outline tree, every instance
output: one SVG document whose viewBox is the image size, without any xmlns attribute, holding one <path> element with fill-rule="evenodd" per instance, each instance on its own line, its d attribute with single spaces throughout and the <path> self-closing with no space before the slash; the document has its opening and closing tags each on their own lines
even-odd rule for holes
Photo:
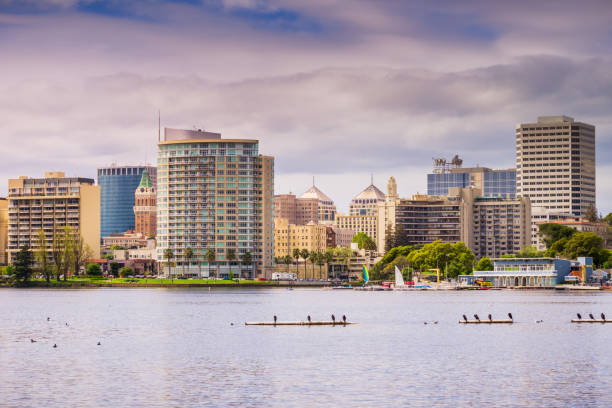
<svg viewBox="0 0 612 408">
<path fill-rule="evenodd" d="M 49 284 L 52 273 L 51 265 L 49 259 L 46 237 L 44 230 L 40 229 L 38 233 L 37 240 L 37 248 L 35 252 L 35 258 L 39 269 L 42 275 L 45 277 L 47 284 Z"/>
<path fill-rule="evenodd" d="M 518 258 L 533 258 L 540 257 L 544 255 L 544 251 L 537 251 L 537 249 L 533 246 L 527 246 L 523 248 L 516 254 L 517 259 Z"/>
<path fill-rule="evenodd" d="M 174 254 L 171 248 L 168 248 L 164 250 L 164 258 L 166 258 L 169 272 L 169 275 L 171 275 L 171 261 L 174 257 Z"/>
<path fill-rule="evenodd" d="M 93 252 L 89 245 L 85 243 L 83 238 L 80 234 L 74 237 L 72 248 L 72 258 L 74 273 L 78 275 L 81 268 L 87 260 L 93 258 Z"/>
<path fill-rule="evenodd" d="M 187 247 L 184 252 L 184 258 L 187 262 L 190 267 L 191 265 L 191 260 L 194 256 L 194 252 L 192 248 L 188 247 Z M 183 262 L 183 263 L 183 275 L 186 275 L 184 274 L 185 262 Z"/>
<path fill-rule="evenodd" d="M 322 265 L 326 264 L 325 263 L 325 257 L 323 253 L 321 252 L 316 252 L 315 257 L 315 261 L 316 263 L 319 267 L 319 279 L 321 279 L 323 278 L 322 271 Z"/>
<path fill-rule="evenodd" d="M 233 277 L 232 268 L 232 264 L 233 262 L 236 258 L 236 254 L 235 249 L 231 248 L 228 248 L 226 254 L 226 258 L 229 262 L 229 274 L 231 275 L 230 278 L 231 280 Z"/>
<path fill-rule="evenodd" d="M 563 255 L 569 259 L 577 259 L 577 257 L 592 257 L 595 265 L 600 265 L 608 259 L 603 259 L 605 255 L 602 250 L 603 241 L 601 237 L 591 232 L 576 232 L 567 242 L 564 249 Z"/>
<path fill-rule="evenodd" d="M 120 264 L 116 262 L 111 262 L 110 265 L 110 272 L 113 277 L 118 277 L 119 275 Z"/>
<path fill-rule="evenodd" d="M 394 234 L 393 229 L 391 224 L 390 223 L 386 225 L 385 234 L 385 253 L 387 252 L 396 246 L 394 240 Z"/>
<path fill-rule="evenodd" d="M 612 212 L 603 218 L 603 219 L 611 228 L 612 226 Z"/>
<path fill-rule="evenodd" d="M 86 268 L 86 272 L 85 270 L 86 275 L 91 276 L 100 276 L 102 275 L 102 271 L 100 265 L 97 263 L 89 263 Z"/>
<path fill-rule="evenodd" d="M 591 203 L 585 212 L 584 217 L 587 221 L 592 222 L 597 222 L 599 217 L 598 216 L 597 210 L 594 204 L 592 203 Z"/>
<path fill-rule="evenodd" d="M 407 256 L 408 263 L 422 271 L 437 268 L 445 270 L 447 277 L 454 278 L 461 274 L 470 274 L 472 270 L 472 266 L 475 258 L 471 250 L 463 242 L 458 242 L 454 244 L 446 243 L 439 240 L 426 244 L 421 248 L 413 251 Z"/>
<path fill-rule="evenodd" d="M 250 252 L 248 251 L 241 255 L 242 264 L 246 266 L 247 268 L 247 273 L 248 277 L 252 277 L 252 275 L 249 270 L 249 268 L 252 264 L 252 256 Z M 242 278 L 242 274 L 241 272 L 241 276 Z"/>
<path fill-rule="evenodd" d="M 294 248 L 292 252 L 292 255 L 296 262 L 296 278 L 299 274 L 298 268 L 299 264 L 299 259 L 301 255 L 301 252 L 299 248 Z"/>
<path fill-rule="evenodd" d="M 310 251 L 309 254 L 309 258 L 312 268 L 311 267 L 312 276 L 313 280 L 315 277 L 315 271 L 314 269 L 316 261 L 317 252 L 313 251 Z"/>
<path fill-rule="evenodd" d="M 357 243 L 359 249 L 372 250 L 376 250 L 376 245 L 372 238 L 363 232 L 359 232 L 353 237 L 352 242 Z"/>
<path fill-rule="evenodd" d="M 304 279 L 307 279 L 307 260 L 309 256 L 310 252 L 306 249 L 305 248 L 301 250 L 300 251 L 300 256 L 304 261 Z"/>
<path fill-rule="evenodd" d="M 56 230 L 54 231 L 51 254 L 55 268 L 57 281 L 60 281 L 60 277 L 63 266 L 65 262 L 65 253 L 64 248 L 65 244 L 64 239 L 64 235 Z"/>
<path fill-rule="evenodd" d="M 32 266 L 34 262 L 34 256 L 28 245 L 24 245 L 19 252 L 16 253 L 13 262 L 13 266 L 15 270 L 15 278 L 20 285 L 27 285 L 31 277 L 32 273 Z"/>
<path fill-rule="evenodd" d="M 322 255 L 326 264 L 326 276 L 329 276 L 329 265 L 332 261 L 334 257 L 333 250 L 329 249 Z"/>
<path fill-rule="evenodd" d="M 489 257 L 482 257 L 478 262 L 475 267 L 474 270 L 479 271 L 491 271 L 495 268 Z"/>
<path fill-rule="evenodd" d="M 401 224 L 396 224 L 394 235 L 394 246 L 405 246 L 409 244 L 409 238 L 404 228 Z"/>
<path fill-rule="evenodd" d="M 562 225 L 554 223 L 547 223 L 539 225 L 539 234 L 542 238 L 547 248 L 551 248 L 552 244 L 562 238 L 569 238 L 577 231 L 572 228 Z"/>
<path fill-rule="evenodd" d="M 287 267 L 287 271 L 289 271 L 289 265 L 292 263 L 293 259 L 291 255 L 286 255 L 282 258 L 283 260 L 283 261 Z M 296 277 L 297 279 L 297 275 L 296 273 Z"/>
<path fill-rule="evenodd" d="M 210 278 L 210 268 L 211 264 L 215 262 L 216 256 L 214 249 L 210 248 L 206 251 L 206 256 L 208 267 L 208 275 Z"/>
<path fill-rule="evenodd" d="M 119 275 L 123 278 L 131 276 L 133 276 L 134 272 L 134 270 L 132 267 L 124 266 L 126 267 L 122 267 L 119 271 Z"/>
</svg>

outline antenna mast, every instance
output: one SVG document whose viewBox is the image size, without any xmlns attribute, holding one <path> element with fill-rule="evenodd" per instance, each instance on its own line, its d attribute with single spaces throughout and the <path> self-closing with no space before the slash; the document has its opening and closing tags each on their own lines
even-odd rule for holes
<svg viewBox="0 0 612 408">
<path fill-rule="evenodd" d="M 158 142 L 162 141 L 161 140 L 161 136 L 160 123 L 160 110 L 158 110 Z"/>
</svg>

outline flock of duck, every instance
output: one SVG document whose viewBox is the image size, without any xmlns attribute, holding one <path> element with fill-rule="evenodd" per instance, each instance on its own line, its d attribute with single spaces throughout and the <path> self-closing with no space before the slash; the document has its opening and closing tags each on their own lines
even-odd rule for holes
<svg viewBox="0 0 612 408">
<path fill-rule="evenodd" d="M 30 342 L 33 343 L 37 343 L 38 341 L 32 338 L 30 338 Z M 57 344 L 55 342 L 52 347 L 54 348 L 58 348 Z M 101 346 L 101 342 L 99 340 L 97 343 L 97 346 Z M 48 322 L 51 321 L 50 317 L 46 317 L 48 318 L 46 319 Z M 69 326 L 68 322 L 65 322 L 65 326 Z"/>
</svg>

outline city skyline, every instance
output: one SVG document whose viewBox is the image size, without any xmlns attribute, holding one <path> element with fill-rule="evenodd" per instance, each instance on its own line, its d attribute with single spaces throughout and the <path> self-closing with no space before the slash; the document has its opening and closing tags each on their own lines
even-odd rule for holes
<svg viewBox="0 0 612 408">
<path fill-rule="evenodd" d="M 612 124 L 609 113 L 612 91 L 607 84 L 612 43 L 607 25 L 612 13 L 605 2 L 589 2 L 581 5 L 520 2 L 493 6 L 482 2 L 468 2 L 457 8 L 450 2 L 414 7 L 401 2 L 352 2 L 350 9 L 340 3 L 237 0 L 220 2 L 99 2 L 64 0 L 19 2 L 0 0 L 0 52 L 6 57 L 0 84 L 0 133 L 5 156 L 0 175 L 5 180 L 23 175 L 38 177 L 46 170 L 62 170 L 71 176 L 94 177 L 97 168 L 115 162 L 123 166 L 156 161 L 157 111 L 161 110 L 161 126 L 189 129 L 193 126 L 220 133 L 227 138 L 258 138 L 262 150 L 276 158 L 275 194 L 305 192 L 314 174 L 317 186 L 346 214 L 350 200 L 368 185 L 371 172 L 379 189 L 391 175 L 396 178 L 400 197 L 427 191 L 426 174 L 432 171 L 431 158 L 461 155 L 466 167 L 515 168 L 515 124 L 535 121 L 538 116 L 566 115 L 597 126 L 597 207 L 605 215 L 612 210 L 611 164 L 607 157 L 612 149 Z M 0 195 L 6 195 L 7 184 L 0 184 Z"/>
</svg>

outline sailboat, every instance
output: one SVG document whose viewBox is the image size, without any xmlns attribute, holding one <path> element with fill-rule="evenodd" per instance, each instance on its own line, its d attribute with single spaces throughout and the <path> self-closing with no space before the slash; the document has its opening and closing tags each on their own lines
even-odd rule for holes
<svg viewBox="0 0 612 408">
<path fill-rule="evenodd" d="M 379 285 L 367 285 L 369 281 L 369 274 L 367 269 L 365 265 L 362 265 L 363 274 L 364 280 L 364 285 L 360 287 L 355 287 L 354 290 L 369 291 L 381 291 L 390 290 L 390 288 Z"/>
<path fill-rule="evenodd" d="M 393 288 L 393 290 L 399 291 L 416 290 L 424 290 L 428 288 L 430 288 L 431 287 L 427 285 L 423 285 L 411 286 L 405 284 L 403 277 L 401 272 L 397 266 L 395 266 L 395 282 Z"/>
</svg>

